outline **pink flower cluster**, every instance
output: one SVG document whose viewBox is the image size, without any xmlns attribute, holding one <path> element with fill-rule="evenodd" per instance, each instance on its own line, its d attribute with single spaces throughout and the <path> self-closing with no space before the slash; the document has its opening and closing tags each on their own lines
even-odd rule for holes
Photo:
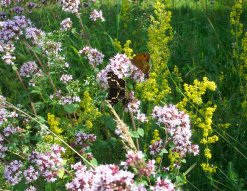
<svg viewBox="0 0 247 191">
<path fill-rule="evenodd" d="M 69 96 L 63 96 L 61 97 L 59 102 L 61 105 L 65 105 L 70 104 L 77 103 L 81 101 L 80 97 L 76 96 L 72 96 L 68 95 Z"/>
<path fill-rule="evenodd" d="M 101 22 L 105 21 L 104 16 L 103 18 L 103 14 L 101 10 L 97 11 L 99 10 L 94 9 L 91 13 L 90 15 L 90 19 L 94 20 L 92 21 L 100 20 Z"/>
<path fill-rule="evenodd" d="M 7 115 L 8 117 L 7 110 L 3 108 L 0 108 L 0 125 L 1 125 L 5 122 L 7 121 Z"/>
<path fill-rule="evenodd" d="M 30 39 L 33 44 L 39 44 L 43 36 L 45 36 L 45 34 L 42 30 L 38 29 L 35 27 L 27 27 L 25 33 L 25 35 L 26 39 Z"/>
<path fill-rule="evenodd" d="M 163 142 L 162 140 L 158 140 L 156 141 L 152 144 L 149 146 L 150 152 L 151 155 L 155 155 L 159 154 L 164 147 Z"/>
<path fill-rule="evenodd" d="M 64 74 L 60 77 L 60 81 L 66 84 L 72 80 L 73 80 L 73 79 L 72 75 Z"/>
<path fill-rule="evenodd" d="M 96 49 L 88 47 L 84 47 L 83 49 L 79 51 L 79 54 L 83 54 L 87 55 L 87 57 L 89 61 L 90 64 L 94 67 L 96 67 L 96 65 L 99 65 L 103 63 L 104 55 Z"/>
<path fill-rule="evenodd" d="M 40 72 L 40 71 L 36 63 L 34 62 L 36 61 L 29 61 L 27 62 L 26 62 L 21 66 L 20 71 L 20 75 L 24 77 L 29 77 L 35 74 Z"/>
<path fill-rule="evenodd" d="M 167 179 L 161 179 L 159 176 L 156 181 L 155 186 L 151 187 L 151 190 L 156 191 L 175 191 L 175 187 L 173 183 L 170 181 L 172 180 L 170 180 L 166 178 Z"/>
<path fill-rule="evenodd" d="M 12 185 L 16 185 L 17 184 L 21 181 L 22 177 L 22 170 L 21 170 L 23 166 L 22 162 L 17 160 L 15 160 L 10 163 L 10 164 L 5 166 L 4 175 L 5 179 Z"/>
<path fill-rule="evenodd" d="M 0 2 L 0 6 L 1 4 L 4 8 L 5 7 L 10 5 L 12 1 L 10 0 L 1 0 Z"/>
<path fill-rule="evenodd" d="M 5 44 L 0 42 L 0 53 L 3 53 L 3 56 L 1 57 L 4 62 L 9 65 L 14 65 L 14 62 L 13 62 L 16 58 L 16 57 L 12 55 L 15 49 L 14 45 L 10 43 Z"/>
<path fill-rule="evenodd" d="M 50 152 L 44 153 L 32 152 L 28 159 L 33 165 L 28 166 L 24 171 L 23 168 L 23 163 L 20 161 L 15 160 L 13 161 L 9 164 L 5 166 L 4 175 L 5 179 L 12 185 L 16 185 L 17 184 L 21 181 L 23 176 L 27 184 L 31 183 L 36 180 L 41 176 L 43 176 L 47 182 L 53 182 L 57 180 L 57 178 L 59 170 L 63 169 L 63 160 L 61 156 L 61 153 L 65 151 L 63 147 L 57 145 L 53 145 Z M 35 190 L 35 188 L 30 187 L 30 190 Z"/>
<path fill-rule="evenodd" d="M 147 176 L 148 177 L 155 174 L 155 161 L 153 160 L 148 160 L 146 163 L 145 161 L 143 153 L 140 151 L 139 151 L 136 153 L 130 150 L 130 151 L 127 152 L 126 157 L 127 158 L 125 162 L 121 162 L 121 166 L 122 165 L 127 169 L 129 167 L 133 168 L 137 170 L 139 175 L 143 176 Z"/>
<path fill-rule="evenodd" d="M 36 170 L 35 169 L 33 166 L 29 166 L 26 170 L 23 171 L 23 174 L 25 178 L 27 183 L 30 183 L 38 179 L 39 177 L 39 172 Z"/>
<path fill-rule="evenodd" d="M 107 76 L 108 72 L 112 72 L 116 75 L 121 79 L 125 78 L 130 77 L 135 80 L 139 82 L 144 81 L 144 75 L 137 67 L 133 65 L 128 57 L 124 54 L 117 54 L 112 58 L 110 59 L 110 63 L 102 70 L 97 74 L 97 78 L 100 83 L 101 83 L 102 87 L 106 88 L 108 87 Z"/>
<path fill-rule="evenodd" d="M 11 125 L 9 125 L 3 129 L 3 133 L 5 137 L 7 137 L 11 135 L 21 131 L 22 130 L 18 127 L 15 127 Z"/>
<path fill-rule="evenodd" d="M 140 108 L 140 104 L 141 102 L 139 100 L 134 97 L 134 92 L 130 92 L 129 95 L 127 106 L 128 111 L 132 113 L 136 114 L 136 119 L 143 123 L 143 122 L 147 122 L 149 120 L 145 117 L 147 116 L 143 113 L 142 114 Z"/>
<path fill-rule="evenodd" d="M 68 18 L 64 19 L 60 24 L 60 27 L 62 31 L 67 31 L 71 29 L 72 28 L 72 24 L 73 24 L 70 18 Z"/>
<path fill-rule="evenodd" d="M 189 116 L 185 113 L 183 111 L 179 111 L 174 105 L 170 105 L 162 107 L 159 106 L 155 106 L 152 113 L 153 118 L 157 119 L 158 120 L 158 124 L 164 125 L 166 129 L 166 132 L 169 136 L 167 140 L 172 141 L 175 145 L 174 151 L 180 153 L 180 156 L 183 157 L 188 153 L 192 153 L 196 156 L 199 152 L 199 147 L 196 145 L 192 145 L 190 139 L 192 135 L 190 127 L 190 123 Z"/>
<path fill-rule="evenodd" d="M 23 29 L 27 28 L 27 27 L 31 26 L 31 21 L 24 16 L 14 16 L 13 19 L 5 21 L 2 24 L 0 32 L 0 37 L 1 41 L 6 43 L 10 41 L 14 41 L 19 39 L 20 35 L 24 34 L 23 33 Z"/>
<path fill-rule="evenodd" d="M 108 87 L 107 76 L 108 72 L 112 72 L 111 71 L 121 79 L 125 78 L 130 76 L 131 65 L 131 61 L 129 60 L 125 54 L 116 54 L 112 59 L 111 57 L 110 62 L 106 67 L 106 68 L 100 71 L 97 76 L 98 80 L 99 80 L 103 87 Z"/>
<path fill-rule="evenodd" d="M 34 170 L 30 170 L 29 168 L 29 174 L 32 173 L 36 175 L 34 176 L 38 176 L 39 174 L 43 176 L 47 182 L 53 182 L 57 180 L 58 173 L 62 168 L 63 170 L 63 160 L 61 154 L 66 151 L 65 150 L 63 147 L 57 145 L 53 145 L 51 148 L 51 151 L 46 153 L 41 153 L 33 152 L 30 156 L 29 158 L 30 162 L 34 163 L 39 171 L 39 173 Z M 26 179 L 31 179 L 29 175 L 28 178 L 26 176 Z"/>
<path fill-rule="evenodd" d="M 95 141 L 96 141 L 96 135 L 92 134 L 88 134 L 81 132 L 77 132 L 75 136 L 76 139 L 75 140 L 73 144 L 73 145 L 77 146 L 81 146 L 86 147 L 91 143 Z"/>
<path fill-rule="evenodd" d="M 11 7 L 11 11 L 17 13 L 15 14 L 19 14 L 23 13 L 24 9 L 23 7 L 17 6 L 12 8 Z"/>
<path fill-rule="evenodd" d="M 2 21 L 7 19 L 7 15 L 6 12 L 1 11 L 0 14 L 0 20 Z"/>
<path fill-rule="evenodd" d="M 134 179 L 134 174 L 128 171 L 120 170 L 118 166 L 110 164 L 111 165 L 101 165 L 94 168 L 96 169 L 91 169 L 87 170 L 86 166 L 82 165 L 80 161 L 71 167 L 75 170 L 75 176 L 72 181 L 66 184 L 66 186 L 67 190 L 72 191 L 76 191 L 81 190 L 88 191 L 105 190 L 103 191 L 122 190 L 131 191 L 131 186 L 134 182 L 133 177 Z"/>
<path fill-rule="evenodd" d="M 93 156 L 93 155 L 90 151 L 90 145 L 94 142 L 96 141 L 96 136 L 93 134 L 88 134 L 81 132 L 77 132 L 75 135 L 75 140 L 72 144 L 73 146 L 78 147 L 80 148 L 79 153 L 84 155 L 87 159 L 88 160 L 92 160 Z"/>
<path fill-rule="evenodd" d="M 5 156 L 5 152 L 7 151 L 7 147 L 4 146 L 4 136 L 0 134 L 0 159 L 3 159 Z"/>
<path fill-rule="evenodd" d="M 62 9 L 66 12 L 74 13 L 78 13 L 79 11 L 80 0 L 60 0 L 61 6 L 62 4 Z"/>
</svg>

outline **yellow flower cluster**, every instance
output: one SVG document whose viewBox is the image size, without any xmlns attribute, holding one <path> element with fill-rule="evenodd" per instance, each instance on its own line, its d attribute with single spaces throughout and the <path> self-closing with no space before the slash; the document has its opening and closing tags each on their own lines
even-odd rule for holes
<svg viewBox="0 0 247 191">
<path fill-rule="evenodd" d="M 204 94 L 205 94 L 207 90 L 215 91 L 216 89 L 216 85 L 213 81 L 209 81 L 207 77 L 203 77 L 203 81 L 195 80 L 194 81 L 192 85 L 184 84 L 184 96 L 185 96 L 182 101 L 177 104 L 177 106 L 181 109 L 185 110 L 190 116 L 195 125 L 201 128 L 202 130 L 202 137 L 200 143 L 204 145 L 205 145 L 204 151 L 204 155 L 206 159 L 207 163 L 203 165 L 202 166 L 203 170 L 205 170 L 205 172 L 214 172 L 216 171 L 216 167 L 214 168 L 208 163 L 212 156 L 211 152 L 209 148 L 209 144 L 211 144 L 216 143 L 219 139 L 217 135 L 212 135 L 213 131 L 212 126 L 213 121 L 212 120 L 213 115 L 217 107 L 218 106 L 214 105 L 209 101 L 206 103 L 204 103 L 202 98 Z M 189 111 L 187 111 L 186 107 L 189 107 Z"/>
<path fill-rule="evenodd" d="M 210 173 L 215 173 L 217 168 L 218 167 L 209 164 L 203 163 L 202 162 L 201 166 L 204 171 Z"/>
<path fill-rule="evenodd" d="M 60 128 L 59 127 L 60 123 L 59 122 L 56 118 L 55 115 L 48 113 L 47 116 L 47 121 L 50 127 L 51 131 L 52 131 L 56 134 L 60 134 L 64 131 Z"/>
<path fill-rule="evenodd" d="M 226 123 L 224 124 L 218 124 L 218 127 L 225 129 L 229 128 L 231 125 L 230 123 Z"/>
<path fill-rule="evenodd" d="M 126 54 L 128 58 L 132 59 L 134 55 L 133 54 L 133 50 L 134 49 L 130 48 L 131 40 L 127 40 L 123 47 L 122 46 L 120 41 L 116 39 L 114 39 L 114 45 L 118 52 L 122 52 Z"/>
<path fill-rule="evenodd" d="M 169 161 L 170 159 L 170 163 L 169 167 L 171 171 L 174 169 L 176 163 L 177 163 L 181 160 L 180 155 L 179 153 L 175 152 L 174 152 L 170 150 L 168 155 Z"/>
<path fill-rule="evenodd" d="M 159 132 L 156 128 L 153 132 L 153 138 L 151 142 L 151 144 L 155 143 L 155 142 L 160 140 L 160 137 Z"/>
<path fill-rule="evenodd" d="M 143 83 L 138 83 L 136 86 L 137 91 L 138 91 L 137 95 L 143 100 L 152 101 L 154 102 L 156 99 L 157 94 L 158 96 L 159 89 L 158 89 L 157 76 L 154 72 L 150 73 L 150 78 Z"/>
<path fill-rule="evenodd" d="M 209 107 L 203 108 L 199 110 L 201 114 L 202 115 L 204 120 L 201 120 L 199 117 L 197 121 L 198 122 L 198 126 L 203 129 L 203 137 L 208 137 L 211 132 L 212 134 L 212 120 L 213 114 L 215 111 L 217 107 L 215 104 L 213 107 Z"/>
<path fill-rule="evenodd" d="M 242 35 L 243 31 L 243 25 L 240 21 L 241 13 L 242 15 L 243 10 L 242 6 L 243 2 L 242 0 L 235 0 L 235 2 L 230 13 L 230 20 L 231 28 L 231 32 L 235 40 L 234 39 L 235 43 L 233 45 L 233 56 L 236 58 L 240 57 L 239 56 L 239 44 L 240 36 Z"/>
<path fill-rule="evenodd" d="M 133 50 L 129 47 L 131 43 L 130 39 L 129 41 L 128 39 L 124 45 L 123 49 L 124 53 L 128 56 L 127 57 L 131 59 L 132 57 L 133 59 Z"/>
<path fill-rule="evenodd" d="M 121 43 L 118 39 L 114 39 L 113 44 L 115 48 L 116 48 L 118 52 L 122 52 L 123 50 L 121 44 Z"/>
<path fill-rule="evenodd" d="M 208 148 L 207 147 L 204 151 L 204 154 L 207 159 L 211 159 L 212 157 L 211 150 Z"/>
<path fill-rule="evenodd" d="M 151 24 L 148 30 L 149 39 L 148 43 L 148 47 L 150 55 L 151 55 L 152 65 L 150 78 L 143 83 L 138 84 L 136 88 L 138 96 L 142 98 L 143 100 L 154 101 L 157 103 L 165 99 L 166 95 L 171 92 L 167 79 L 169 72 L 167 67 L 167 63 L 170 56 L 170 51 L 168 45 L 171 41 L 173 37 L 172 34 L 172 28 L 170 24 L 171 18 L 171 12 L 167 10 L 169 4 L 168 0 L 161 1 L 157 0 L 154 5 L 154 10 L 155 16 L 151 18 Z"/>
<path fill-rule="evenodd" d="M 85 91 L 83 95 L 83 97 L 80 103 L 80 110 L 76 113 L 80 116 L 79 117 L 77 121 L 79 123 L 84 122 L 86 127 L 90 129 L 94 126 L 93 125 L 92 122 L 98 118 L 101 114 L 98 110 L 98 108 L 94 106 L 94 104 L 93 100 L 90 96 L 89 92 L 87 91 Z"/>
<path fill-rule="evenodd" d="M 202 99 L 202 95 L 204 95 L 207 89 L 214 91 L 215 91 L 216 87 L 216 85 L 213 81 L 209 81 L 207 77 L 204 77 L 202 82 L 197 80 L 198 79 L 194 80 L 193 85 L 184 84 L 185 96 L 184 101 L 187 101 L 189 98 L 189 101 L 191 101 L 196 104 L 199 105 L 203 103 Z"/>
<path fill-rule="evenodd" d="M 204 138 L 201 139 L 200 143 L 203 144 L 211 144 L 217 142 L 219 140 L 218 136 L 214 135 L 213 136 Z"/>
</svg>

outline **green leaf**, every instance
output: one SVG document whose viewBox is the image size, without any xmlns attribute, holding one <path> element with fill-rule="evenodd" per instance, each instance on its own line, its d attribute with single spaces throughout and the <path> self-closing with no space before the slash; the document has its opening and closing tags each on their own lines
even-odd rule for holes
<svg viewBox="0 0 247 191">
<path fill-rule="evenodd" d="M 116 124 L 112 117 L 109 115 L 103 115 L 101 119 L 103 123 L 105 123 L 107 128 L 108 128 L 114 131 L 116 126 Z"/>
<path fill-rule="evenodd" d="M 90 162 L 92 165 L 97 166 L 98 166 L 98 163 L 96 159 L 94 157 Z"/>
<path fill-rule="evenodd" d="M 35 46 L 32 50 L 36 53 L 40 55 L 42 54 L 42 52 L 41 48 L 36 47 Z"/>
<path fill-rule="evenodd" d="M 137 130 L 138 134 L 142 137 L 144 136 L 144 130 L 142 128 L 138 128 Z"/>
<path fill-rule="evenodd" d="M 138 132 L 136 131 L 130 131 L 130 133 L 131 137 L 135 138 L 139 138 L 140 137 Z"/>
<path fill-rule="evenodd" d="M 12 67 L 13 71 L 17 71 L 18 69 L 14 64 Z"/>
<path fill-rule="evenodd" d="M 179 175 L 177 176 L 176 177 L 176 181 L 177 185 L 181 186 L 182 185 L 186 183 L 186 177 L 183 175 Z"/>
<path fill-rule="evenodd" d="M 38 121 L 42 124 L 46 122 L 45 118 L 41 116 L 38 116 Z"/>
<path fill-rule="evenodd" d="M 47 183 L 45 187 L 45 191 L 53 191 L 53 188 L 52 183 Z"/>
<path fill-rule="evenodd" d="M 172 142 L 170 142 L 169 145 L 169 147 L 173 149 L 174 148 L 177 146 Z"/>
<path fill-rule="evenodd" d="M 164 148 L 164 150 L 163 148 L 159 154 L 159 156 L 163 156 L 161 155 L 165 154 L 169 152 Z"/>
<path fill-rule="evenodd" d="M 181 161 L 182 163 L 186 163 L 186 159 L 182 159 Z"/>
<path fill-rule="evenodd" d="M 22 180 L 21 182 L 14 186 L 14 190 L 25 190 L 26 186 L 26 185 Z M 1 189 L 0 188 L 0 190 L 1 190 Z"/>
<path fill-rule="evenodd" d="M 64 105 L 64 108 L 66 112 L 70 113 L 74 113 L 79 107 L 79 105 L 77 104 L 67 104 L 69 105 Z"/>
</svg>

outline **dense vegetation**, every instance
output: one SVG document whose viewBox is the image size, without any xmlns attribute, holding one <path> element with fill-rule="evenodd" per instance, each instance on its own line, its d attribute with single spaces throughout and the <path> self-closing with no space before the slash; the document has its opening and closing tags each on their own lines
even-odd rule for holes
<svg viewBox="0 0 247 191">
<path fill-rule="evenodd" d="M 58 1 L 48 0 L 31 1 L 23 0 L 0 0 L 0 132 L 0 189 L 15 190 L 136 190 L 144 191 L 149 190 L 247 190 L 247 135 L 246 131 L 247 113 L 247 0 L 131 0 L 62 0 Z M 152 67 L 147 73 L 144 67 Z"/>
</svg>

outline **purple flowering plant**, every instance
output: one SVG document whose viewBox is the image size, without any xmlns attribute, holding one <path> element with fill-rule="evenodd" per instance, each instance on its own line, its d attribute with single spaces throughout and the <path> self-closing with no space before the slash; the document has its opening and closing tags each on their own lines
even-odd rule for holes
<svg viewBox="0 0 247 191">
<path fill-rule="evenodd" d="M 103 11 L 100 1 L 61 0 L 57 3 L 59 10 L 54 21 L 57 27 L 54 31 L 48 30 L 32 20 L 31 11 L 36 12 L 41 5 L 49 7 L 52 3 L 48 1 L 18 1 L 2 0 L 1 4 L 14 15 L 0 13 L 0 48 L 1 64 L 12 72 L 13 82 L 19 85 L 22 89 L 22 95 L 15 98 L 13 93 L 10 98 L 0 95 L 0 158 L 4 169 L 2 173 L 7 183 L 7 188 L 23 190 L 66 190 L 70 191 L 83 190 L 87 191 L 108 190 L 144 191 L 149 190 L 156 190 L 173 191 L 182 189 L 186 182 L 186 175 L 195 167 L 186 165 L 186 157 L 195 157 L 200 154 L 199 143 L 193 139 L 193 123 L 188 112 L 174 105 L 179 101 L 169 95 L 158 102 L 143 99 L 136 87 L 141 84 L 148 84 L 152 80 L 139 68 L 132 63 L 133 54 L 129 54 L 127 44 L 119 48 L 113 39 L 114 35 L 107 27 L 111 14 Z M 119 99 L 115 106 L 108 103 L 107 96 L 112 85 L 109 81 L 109 73 L 113 73 L 115 77 L 114 85 L 117 100 L 119 96 L 119 84 L 124 81 L 124 99 Z M 142 49 L 135 44 L 134 49 Z M 151 24 L 146 19 L 144 24 Z M 59 15 L 63 11 L 66 15 Z"/>
</svg>

